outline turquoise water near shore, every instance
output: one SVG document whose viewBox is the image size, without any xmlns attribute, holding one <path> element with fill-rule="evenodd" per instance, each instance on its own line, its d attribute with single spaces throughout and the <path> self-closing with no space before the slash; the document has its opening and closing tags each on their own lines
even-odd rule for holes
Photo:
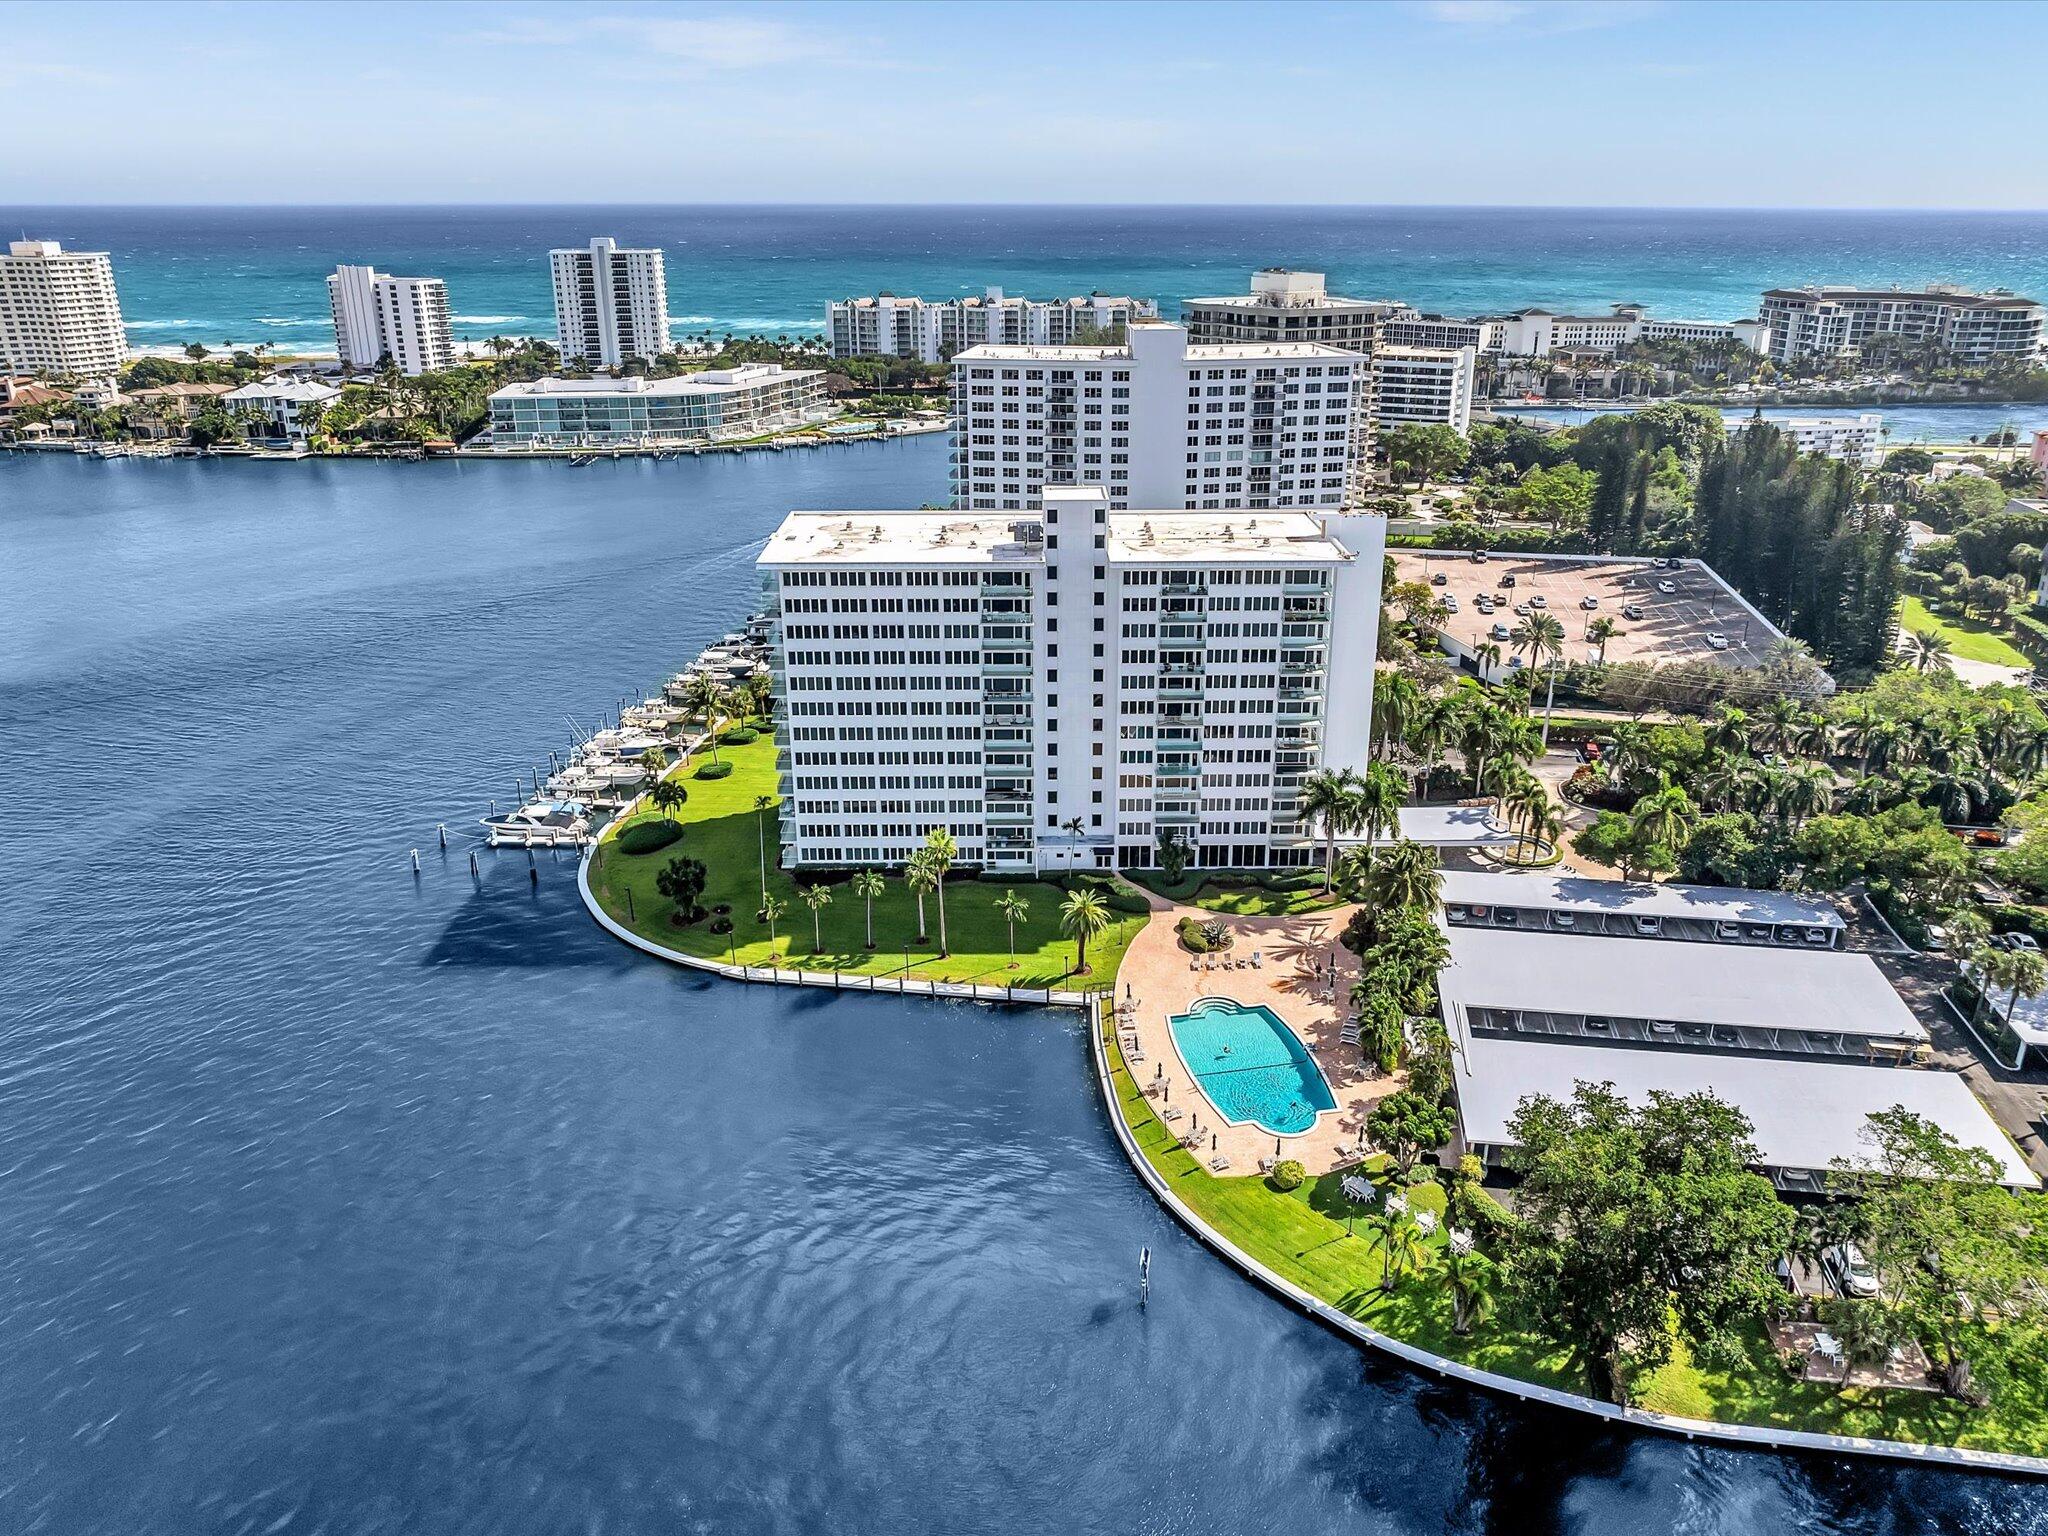
<svg viewBox="0 0 2048 1536">
<path fill-rule="evenodd" d="M 1327 271 L 1336 290 L 1461 314 L 1536 304 L 1581 309 L 1634 300 L 1668 316 L 1730 319 L 1754 313 L 1763 288 L 1814 281 L 1912 285 L 1941 279 L 2048 295 L 2048 214 L 1415 208 L 1101 207 L 671 207 L 636 205 L 424 208 L 0 208 L 0 225 L 79 248 L 111 250 L 132 340 L 139 346 L 273 342 L 280 348 L 333 348 L 323 277 L 339 262 L 372 262 L 389 271 L 445 277 L 459 337 L 553 333 L 546 250 L 603 235 L 664 248 L 676 333 L 816 334 L 829 299 L 887 289 L 936 297 L 976 292 L 989 285 L 1042 297 L 1099 289 L 1159 299 L 1169 312 L 1185 296 L 1243 291 L 1252 268 L 1278 264 Z"/>
<path fill-rule="evenodd" d="M 1852 416 L 1874 411 L 1882 417 L 1891 443 L 1962 443 L 1981 439 L 2006 427 L 2015 430 L 2022 445 L 2029 443 L 2036 432 L 2048 431 L 2048 402 L 2008 402 L 1983 404 L 1925 405 L 1830 405 L 1762 407 L 1766 420 L 1823 416 Z M 1511 415 L 1571 426 L 1580 425 L 1600 414 L 1612 414 L 1616 407 L 1513 406 L 1504 404 L 1496 407 L 1496 415 Z M 1722 407 L 1723 415 L 1733 421 L 1746 420 L 1754 412 L 1743 407 Z"/>
</svg>

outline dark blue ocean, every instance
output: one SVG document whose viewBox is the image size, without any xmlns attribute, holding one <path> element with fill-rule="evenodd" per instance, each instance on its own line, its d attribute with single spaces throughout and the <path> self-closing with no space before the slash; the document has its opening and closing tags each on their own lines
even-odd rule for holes
<svg viewBox="0 0 2048 1536">
<path fill-rule="evenodd" d="M 2006 1533 L 2048 1526 L 2039 1486 L 1627 1439 L 1423 1380 L 1338 1340 L 1243 1281 L 1174 1228 L 1128 1170 L 1097 1102 L 1083 1034 L 1067 1015 L 722 986 L 636 956 L 595 929 L 575 899 L 570 862 L 488 854 L 471 880 L 476 816 L 569 730 L 682 662 L 748 610 L 756 548 L 789 506 L 913 506 L 942 492 L 945 443 L 931 440 L 654 465 L 101 462 L 0 456 L 0 750 L 10 774 L 0 899 L 0 1531 L 65 1536 L 635 1532 L 1143 1532 Z M 1135 1257 L 1156 1253 L 1150 1310 L 1137 1309 Z"/>
<path fill-rule="evenodd" d="M 1914 285 L 1941 279 L 2048 296 L 2048 213 L 1970 213 L 1397 208 L 674 206 L 610 207 L 0 208 L 0 227 L 111 253 L 133 343 L 152 347 L 262 343 L 333 350 L 324 278 L 338 262 L 373 263 L 388 271 L 445 278 L 459 337 L 554 333 L 546 250 L 603 235 L 665 249 L 671 310 L 679 337 L 712 331 L 795 335 L 821 330 L 828 300 L 882 290 L 940 296 L 979 292 L 989 284 L 1043 298 L 1097 289 L 1157 298 L 1170 313 L 1182 297 L 1243 291 L 1252 268 L 1279 264 L 1326 271 L 1335 290 L 1455 313 L 1496 312 L 1536 303 L 1580 310 L 1633 300 L 1671 317 L 1730 319 L 1752 314 L 1765 287 L 1821 281 Z"/>
</svg>

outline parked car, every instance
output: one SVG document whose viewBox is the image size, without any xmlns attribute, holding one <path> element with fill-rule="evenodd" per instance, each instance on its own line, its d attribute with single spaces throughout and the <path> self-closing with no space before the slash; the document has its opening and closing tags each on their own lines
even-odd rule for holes
<svg viewBox="0 0 2048 1536">
<path fill-rule="evenodd" d="M 1706 641 L 1710 648 L 1720 651 L 1728 649 L 1729 643 L 1725 634 L 1718 632 L 1709 632 L 1706 637 Z"/>
<path fill-rule="evenodd" d="M 1442 600 L 1444 610 L 1448 613 L 1456 613 L 1460 611 L 1460 604 L 1458 598 L 1454 595 L 1446 595 Z"/>
<path fill-rule="evenodd" d="M 1733 940 L 1741 937 L 1741 929 L 1739 924 L 1733 921 L 1725 920 L 1716 923 L 1716 937 L 1721 940 Z"/>
<path fill-rule="evenodd" d="M 1670 595 L 1677 591 L 1676 584 L 1668 580 L 1660 580 L 1656 585 L 1657 591 L 1661 594 Z"/>
<path fill-rule="evenodd" d="M 2034 953 L 2040 953 L 2040 946 L 2031 934 L 2023 932 L 2013 932 L 2006 936 L 2007 947 L 2014 951 Z"/>
<path fill-rule="evenodd" d="M 1581 742 L 1576 750 L 1578 760 L 1583 763 L 1598 763 L 1602 756 L 1602 748 L 1597 740 L 1588 739 Z"/>
<path fill-rule="evenodd" d="M 1633 920 L 1635 931 L 1639 936 L 1654 937 L 1661 933 L 1661 918 L 1654 915 L 1636 915 Z"/>
<path fill-rule="evenodd" d="M 1511 632 L 1508 626 L 1497 622 L 1490 627 L 1489 636 L 1493 641 L 1505 641 L 1511 639 Z"/>
<path fill-rule="evenodd" d="M 1625 604 L 1621 611 L 1624 619 L 1638 621 L 1643 618 L 1643 610 L 1638 604 Z"/>
<path fill-rule="evenodd" d="M 1448 578 L 1446 573 L 1440 571 L 1432 574 L 1430 581 L 1430 585 L 1440 587 L 1447 585 Z"/>
<path fill-rule="evenodd" d="M 1470 554 L 1471 563 L 1480 564 L 1488 563 L 1489 555 L 1488 551 L 1483 548 L 1475 548 Z"/>
<path fill-rule="evenodd" d="M 1859 1246 L 1853 1242 L 1828 1246 L 1821 1251 L 1820 1257 L 1822 1270 L 1840 1295 L 1849 1298 L 1870 1298 L 1879 1294 L 1880 1282 Z"/>
<path fill-rule="evenodd" d="M 1531 612 L 1530 604 L 1526 601 L 1513 604 L 1512 612 L 1518 616 L 1527 617 Z"/>
<path fill-rule="evenodd" d="M 1511 572 L 1501 574 L 1497 584 L 1500 588 L 1511 589 L 1517 586 L 1517 577 Z"/>
<path fill-rule="evenodd" d="M 1547 608 L 1547 599 L 1543 593 L 1533 593 L 1528 599 L 1528 603 L 1535 608 Z"/>
<path fill-rule="evenodd" d="M 1579 607 L 1584 610 L 1593 610 L 1598 608 L 1599 600 L 1596 596 L 1588 594 L 1580 599 Z"/>
</svg>

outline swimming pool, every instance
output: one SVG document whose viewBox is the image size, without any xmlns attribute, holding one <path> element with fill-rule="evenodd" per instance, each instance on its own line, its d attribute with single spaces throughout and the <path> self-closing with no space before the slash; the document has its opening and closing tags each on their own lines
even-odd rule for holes
<svg viewBox="0 0 2048 1536">
<path fill-rule="evenodd" d="M 1244 1005 L 1225 997 L 1200 998 L 1187 1012 L 1169 1017 L 1170 1034 L 1182 1061 L 1219 1114 L 1230 1124 L 1256 1123 L 1277 1135 L 1297 1134 L 1312 1128 L 1319 1113 L 1335 1109 L 1336 1101 L 1317 1063 L 1286 1023 L 1266 1005 Z"/>
</svg>

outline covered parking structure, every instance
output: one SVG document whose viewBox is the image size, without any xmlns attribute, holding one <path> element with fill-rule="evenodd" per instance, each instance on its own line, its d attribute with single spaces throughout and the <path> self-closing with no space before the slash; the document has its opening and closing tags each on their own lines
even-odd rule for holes
<svg viewBox="0 0 2048 1536">
<path fill-rule="evenodd" d="M 1856 953 L 1730 944 L 1660 943 L 1568 933 L 1450 925 L 1451 962 L 1438 976 L 1446 1023 L 1460 1043 L 1479 1037 L 1550 1037 L 1664 1048 L 1895 1061 L 1930 1053 L 1926 1032 L 1870 957 Z"/>
<path fill-rule="evenodd" d="M 1655 938 L 1734 944 L 1794 946 L 1806 949 L 1842 949 L 1847 928 L 1841 915 L 1827 901 L 1784 893 L 1717 887 L 1639 883 L 1559 875 L 1446 871 L 1441 892 L 1445 918 L 1450 925 L 1501 930 L 1537 930 L 1610 937 Z"/>
<path fill-rule="evenodd" d="M 1819 1193 L 1836 1161 L 1861 1162 L 1874 1151 L 1867 1134 L 1869 1115 L 1898 1106 L 1942 1128 L 1960 1144 L 1988 1152 L 2000 1170 L 1999 1181 L 2013 1188 L 2036 1189 L 2041 1182 L 1958 1073 L 1837 1061 L 1793 1060 L 1710 1052 L 1478 1037 L 1462 1053 L 1455 1087 L 1465 1148 L 1494 1164 L 1514 1141 L 1510 1123 L 1521 1101 L 1533 1095 L 1568 1101 L 1579 1082 L 1606 1083 L 1630 1102 L 1641 1103 L 1654 1091 L 1677 1095 L 1707 1091 L 1741 1111 L 1751 1125 L 1760 1167 L 1787 1193 Z"/>
</svg>

